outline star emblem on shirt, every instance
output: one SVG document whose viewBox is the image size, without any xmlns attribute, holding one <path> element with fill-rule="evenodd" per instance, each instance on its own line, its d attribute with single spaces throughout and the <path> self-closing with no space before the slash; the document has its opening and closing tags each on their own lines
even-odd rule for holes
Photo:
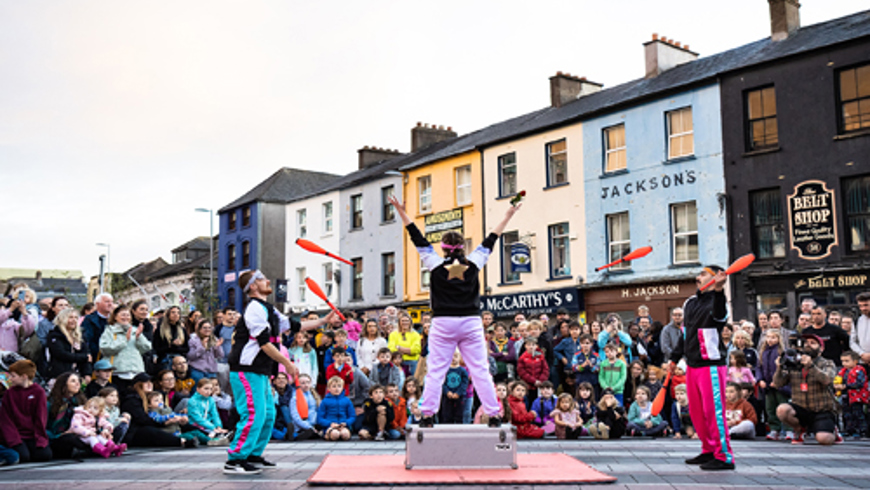
<svg viewBox="0 0 870 490">
<path fill-rule="evenodd" d="M 464 280 L 464 274 L 468 267 L 469 266 L 459 263 L 458 259 L 454 259 L 453 263 L 445 268 L 448 272 L 448 281 L 453 279 L 457 279 Z"/>
</svg>

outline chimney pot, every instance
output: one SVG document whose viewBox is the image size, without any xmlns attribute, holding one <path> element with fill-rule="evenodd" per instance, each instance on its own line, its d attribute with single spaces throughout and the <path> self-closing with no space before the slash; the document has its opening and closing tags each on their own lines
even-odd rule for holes
<svg viewBox="0 0 870 490">
<path fill-rule="evenodd" d="M 602 85 L 597 83 L 588 81 L 586 77 L 572 76 L 570 73 L 558 71 L 556 76 L 550 77 L 550 85 L 551 107 L 559 107 L 582 96 L 599 91 Z"/>
<path fill-rule="evenodd" d="M 645 55 L 645 78 L 652 78 L 665 71 L 687 62 L 694 61 L 699 55 L 688 50 L 688 45 L 683 46 L 681 42 L 676 42 L 671 38 L 660 36 L 658 40 L 654 40 L 644 43 Z"/>
<path fill-rule="evenodd" d="M 689 50 L 689 45 L 687 44 L 683 46 L 684 49 Z"/>
<path fill-rule="evenodd" d="M 675 46 L 679 48 L 681 47 L 681 43 L 680 42 L 677 42 L 676 41 Z"/>
<path fill-rule="evenodd" d="M 780 41 L 786 39 L 800 28 L 799 4 L 798 0 L 768 0 L 769 4 L 771 31 L 771 39 L 774 41 Z"/>
<path fill-rule="evenodd" d="M 652 36 L 652 40 L 658 40 L 658 36 L 659 37 L 657 33 L 653 33 Z"/>
<path fill-rule="evenodd" d="M 416 127 L 421 127 L 422 125 L 422 123 L 421 122 L 417 122 L 416 125 Z"/>
<path fill-rule="evenodd" d="M 449 126 L 445 129 L 444 125 L 428 124 L 412 128 L 411 133 L 411 152 L 414 152 L 438 142 L 454 138 L 458 136 Z M 395 153 L 399 153 L 397 149 Z"/>
</svg>

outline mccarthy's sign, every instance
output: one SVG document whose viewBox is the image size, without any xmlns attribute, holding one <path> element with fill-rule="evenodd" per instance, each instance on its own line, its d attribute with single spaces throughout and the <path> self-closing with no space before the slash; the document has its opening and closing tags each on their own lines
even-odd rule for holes
<svg viewBox="0 0 870 490">
<path fill-rule="evenodd" d="M 570 312 L 575 313 L 581 311 L 580 294 L 576 288 L 564 288 L 555 290 L 529 292 L 512 294 L 485 296 L 481 297 L 481 309 L 493 312 L 496 317 L 513 315 L 519 312 L 529 315 L 535 315 L 543 313 L 551 314 L 560 308 L 565 308 Z"/>
</svg>

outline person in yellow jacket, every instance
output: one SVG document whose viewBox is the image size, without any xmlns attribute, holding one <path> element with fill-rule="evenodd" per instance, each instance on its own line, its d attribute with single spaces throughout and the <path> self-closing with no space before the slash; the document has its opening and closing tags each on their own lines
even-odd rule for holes
<svg viewBox="0 0 870 490">
<path fill-rule="evenodd" d="M 388 340 L 388 347 L 391 351 L 403 354 L 403 369 L 407 377 L 411 376 L 415 373 L 422 349 L 422 339 L 421 335 L 412 329 L 412 322 L 410 316 L 403 313 L 399 319 L 399 328 L 390 334 Z"/>
</svg>

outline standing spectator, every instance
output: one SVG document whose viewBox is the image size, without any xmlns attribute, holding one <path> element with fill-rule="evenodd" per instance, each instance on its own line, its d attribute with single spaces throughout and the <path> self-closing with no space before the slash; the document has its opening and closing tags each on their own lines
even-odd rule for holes
<svg viewBox="0 0 870 490">
<path fill-rule="evenodd" d="M 572 375 L 572 361 L 576 353 L 581 350 L 581 344 L 580 340 L 581 326 L 577 321 L 572 321 L 569 325 L 569 337 L 562 339 L 558 345 L 554 349 L 554 363 L 557 364 L 560 384 L 564 381 L 567 376 Z"/>
<path fill-rule="evenodd" d="M 593 340 L 589 334 L 583 334 L 580 338 L 580 349 L 575 355 L 571 363 L 572 370 L 575 374 L 575 385 L 578 386 L 585 382 L 593 386 L 595 395 L 599 392 L 598 384 L 599 362 L 599 356 L 592 351 Z"/>
<path fill-rule="evenodd" d="M 671 353 L 675 349 L 682 334 L 683 326 L 683 309 L 678 307 L 672 310 L 671 317 L 671 322 L 669 323 L 663 328 L 661 336 L 661 349 L 665 359 L 670 359 Z"/>
<path fill-rule="evenodd" d="M 139 299 L 131 304 L 131 312 L 132 316 L 131 325 L 138 329 L 140 325 L 143 327 L 143 335 L 151 342 L 153 347 L 154 326 L 148 318 L 149 313 L 149 309 L 147 301 L 143 299 Z M 154 353 L 153 349 L 143 354 L 143 358 L 146 372 L 153 375 L 157 370 L 155 364 Z"/>
<path fill-rule="evenodd" d="M 852 331 L 850 342 L 851 350 L 859 354 L 862 364 L 866 366 L 870 366 L 870 292 L 865 292 L 857 295 L 856 299 L 861 314 L 858 318 Z"/>
<path fill-rule="evenodd" d="M 753 347 L 753 343 L 751 334 L 744 330 L 739 330 L 733 334 L 733 343 L 727 354 L 729 356 L 734 352 L 740 351 L 744 355 L 746 362 L 750 368 L 754 370 L 757 366 L 758 362 L 758 356 L 757 352 Z"/>
<path fill-rule="evenodd" d="M 789 440 L 793 439 L 793 434 L 790 428 L 784 426 L 776 414 L 778 406 L 787 402 L 790 397 L 790 387 L 778 387 L 773 384 L 773 378 L 778 366 L 777 362 L 784 349 L 783 339 L 779 329 L 769 328 L 766 332 L 762 348 L 760 361 L 756 370 L 756 377 L 764 399 L 768 425 L 770 430 L 765 438 L 776 441 L 783 435 Z M 771 320 L 774 315 L 770 315 Z"/>
<path fill-rule="evenodd" d="M 3 445 L 16 451 L 21 462 L 38 461 L 48 461 L 53 457 L 46 431 L 47 417 L 45 392 L 40 385 L 32 383 L 36 373 L 36 364 L 28 359 L 14 362 L 9 368 L 8 380 L 10 387 L 3 398 L 3 402 L 0 406 L 0 435 L 3 441 Z"/>
<path fill-rule="evenodd" d="M 95 304 L 92 302 L 88 302 L 83 305 L 79 312 L 80 316 L 79 321 L 80 325 L 82 324 L 85 317 L 89 315 L 95 311 Z"/>
<path fill-rule="evenodd" d="M 494 328 L 494 336 L 489 345 L 489 349 L 496 362 L 497 370 L 494 380 L 496 383 L 506 381 L 511 377 L 511 373 L 515 368 L 516 360 L 513 340 L 507 337 L 507 331 L 504 325 L 500 323 L 495 323 Z"/>
<path fill-rule="evenodd" d="M 410 376 L 415 373 L 422 349 L 421 335 L 412 329 L 412 322 L 410 316 L 403 312 L 399 318 L 399 329 L 389 335 L 388 346 L 391 351 L 400 352 L 403 356 L 403 366 L 406 376 Z"/>
<path fill-rule="evenodd" d="M 165 317 L 154 337 L 153 347 L 157 357 L 157 363 L 160 369 L 165 369 L 171 366 L 171 358 L 175 356 L 186 356 L 189 351 L 189 334 L 182 322 L 180 308 L 172 305 L 166 313 Z"/>
<path fill-rule="evenodd" d="M 50 355 L 46 372 L 48 379 L 53 379 L 65 372 L 73 371 L 78 373 L 89 380 L 92 370 L 91 365 L 93 358 L 83 338 L 82 332 L 78 320 L 78 312 L 72 308 L 66 308 L 54 317 L 56 328 L 50 331 L 47 339 L 47 345 Z"/>
<path fill-rule="evenodd" d="M 341 349 L 343 352 L 351 357 L 351 365 L 356 367 L 357 363 L 355 350 L 347 344 L 347 332 L 343 329 L 339 329 L 334 332 L 334 345 L 327 350 L 324 357 L 324 366 L 327 366 L 333 363 L 333 352 L 337 349 Z"/>
<path fill-rule="evenodd" d="M 14 298 L 9 305 L 8 309 L 0 309 L 0 350 L 9 351 L 19 353 L 19 338 L 29 338 L 35 330 L 37 323 L 37 317 L 28 311 L 26 306 L 26 302 Z"/>
<path fill-rule="evenodd" d="M 852 332 L 854 328 L 854 320 L 851 316 L 847 314 L 842 316 L 840 322 L 840 326 L 845 333 L 850 336 L 850 344 L 851 342 L 851 338 Z"/>
<path fill-rule="evenodd" d="M 821 355 L 826 359 L 830 360 L 838 366 L 841 361 L 841 355 L 843 351 L 849 350 L 849 336 L 838 326 L 826 322 L 826 313 L 823 307 L 819 306 L 815 306 L 811 311 L 812 322 L 802 333 L 802 335 L 811 334 L 820 338 L 823 342 L 823 351 Z"/>
<path fill-rule="evenodd" d="M 55 459 L 70 458 L 75 450 L 90 452 L 90 447 L 81 441 L 73 434 L 69 432 L 75 408 L 85 405 L 86 399 L 81 390 L 81 379 L 76 373 L 66 372 L 57 377 L 47 399 L 48 415 L 46 430 L 51 446 L 52 454 Z"/>
<path fill-rule="evenodd" d="M 807 315 L 807 319 L 811 319 L 811 312 L 817 305 L 816 301 L 812 298 L 808 297 L 802 300 L 800 306 L 799 320 L 802 315 Z M 799 322 L 795 329 L 800 333 L 802 333 L 802 328 L 807 325 L 801 325 Z"/>
<path fill-rule="evenodd" d="M 444 424 L 462 424 L 464 401 L 466 396 L 469 379 L 468 373 L 461 365 L 462 358 L 458 348 L 454 353 L 442 387 L 442 400 L 440 410 L 440 422 Z"/>
<path fill-rule="evenodd" d="M 190 337 L 189 344 L 189 351 L 187 357 L 190 368 L 190 374 L 196 384 L 203 378 L 216 379 L 218 368 L 217 363 L 219 359 L 223 358 L 223 352 L 222 345 L 224 341 L 215 337 L 213 333 L 214 329 L 212 323 L 207 320 L 201 319 L 195 328 L 194 334 Z"/>
<path fill-rule="evenodd" d="M 232 340 L 235 330 L 235 326 L 238 321 L 238 313 L 231 308 L 225 308 L 223 311 L 223 315 L 222 322 L 215 326 L 215 335 L 224 341 L 221 347 L 224 352 L 224 358 L 228 357 L 232 344 Z"/>
<path fill-rule="evenodd" d="M 617 347 L 611 343 L 607 343 L 604 348 L 606 358 L 600 362 L 599 383 L 600 387 L 603 391 L 609 388 L 611 393 L 621 406 L 623 405 L 623 392 L 627 375 L 627 369 L 625 361 L 617 358 Z"/>
<path fill-rule="evenodd" d="M 377 322 L 373 319 L 368 319 L 365 324 L 362 334 L 359 340 L 357 352 L 358 362 L 358 366 L 366 375 L 370 375 L 374 363 L 376 363 L 379 353 L 383 348 L 387 348 L 387 341 L 379 335 Z"/>
<path fill-rule="evenodd" d="M 129 307 L 122 305 L 114 309 L 109 319 L 109 324 L 105 329 L 99 343 L 101 353 L 109 359 L 115 369 L 115 383 L 121 392 L 125 393 L 128 386 L 136 375 L 145 371 L 143 354 L 151 350 L 151 344 L 144 335 L 144 326 L 140 324 L 139 328 L 134 328 L 131 324 L 132 319 Z"/>
<path fill-rule="evenodd" d="M 196 325 L 198 324 L 202 317 L 202 313 L 197 310 L 192 310 L 188 315 L 184 322 L 186 331 L 190 334 L 194 333 Z"/>
<path fill-rule="evenodd" d="M 55 325 L 54 321 L 58 314 L 63 310 L 70 307 L 70 305 L 66 297 L 62 296 L 57 296 L 52 298 L 51 305 L 45 316 L 40 319 L 36 329 L 37 335 L 43 347 L 47 347 L 49 333 L 53 330 Z"/>
<path fill-rule="evenodd" d="M 106 293 L 102 293 L 96 297 L 94 302 L 95 310 L 84 318 L 81 325 L 84 340 L 88 346 L 88 352 L 97 353 L 100 351 L 100 340 L 103 334 L 105 328 L 109 322 L 109 318 L 115 306 L 112 295 Z"/>
<path fill-rule="evenodd" d="M 827 322 L 838 327 L 841 326 L 841 317 L 842 319 L 841 313 L 837 310 L 831 310 L 828 314 Z"/>
</svg>

